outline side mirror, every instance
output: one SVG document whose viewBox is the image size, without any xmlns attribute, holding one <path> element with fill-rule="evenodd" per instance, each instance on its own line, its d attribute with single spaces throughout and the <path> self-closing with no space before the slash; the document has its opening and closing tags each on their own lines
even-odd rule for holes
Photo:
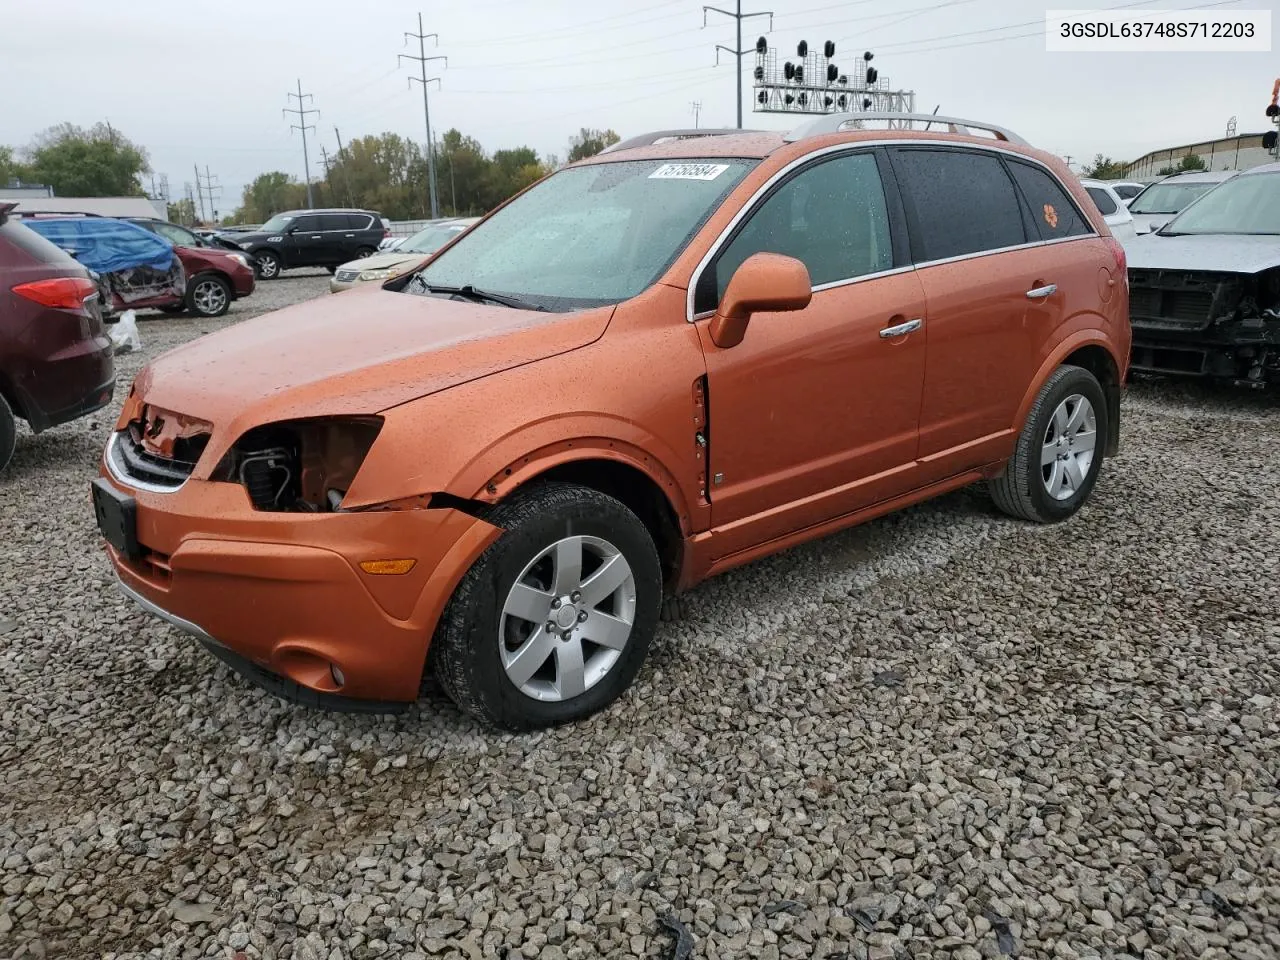
<svg viewBox="0 0 1280 960">
<path fill-rule="evenodd" d="M 720 348 L 734 347 L 742 341 L 751 315 L 760 312 L 778 312 L 801 310 L 809 304 L 812 296 L 811 282 L 806 266 L 795 258 L 773 253 L 757 253 L 746 259 L 733 274 L 718 308 L 710 323 L 709 331 L 713 342 Z"/>
</svg>

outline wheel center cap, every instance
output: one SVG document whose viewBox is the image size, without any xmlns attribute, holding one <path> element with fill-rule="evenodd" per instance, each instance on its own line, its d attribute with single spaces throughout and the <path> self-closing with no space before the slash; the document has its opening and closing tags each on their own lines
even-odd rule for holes
<svg viewBox="0 0 1280 960">
<path fill-rule="evenodd" d="M 565 601 L 554 613 L 554 619 L 556 623 L 562 630 L 571 628 L 577 622 L 578 616 L 578 612 L 576 606 L 570 602 Z"/>
</svg>

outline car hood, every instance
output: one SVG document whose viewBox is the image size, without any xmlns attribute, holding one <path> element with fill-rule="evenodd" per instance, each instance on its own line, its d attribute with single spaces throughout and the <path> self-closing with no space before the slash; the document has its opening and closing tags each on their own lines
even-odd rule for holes
<svg viewBox="0 0 1280 960">
<path fill-rule="evenodd" d="M 241 246 L 266 241 L 270 236 L 280 240 L 284 234 L 275 233 L 271 234 L 263 232 L 255 232 L 251 233 L 236 234 L 232 237 L 227 237 L 222 239 L 228 239 Z"/>
<path fill-rule="evenodd" d="M 324 297 L 255 318 L 185 344 L 159 357 L 139 374 L 134 391 L 140 402 L 213 423 L 218 456 L 244 431 L 257 425 L 291 419 L 344 414 L 372 414 L 481 377 L 582 347 L 598 339 L 607 327 L 613 306 L 560 315 L 436 297 L 401 294 L 370 284 L 338 297 Z"/>
<path fill-rule="evenodd" d="M 351 261 L 340 266 L 337 270 L 348 271 L 360 271 L 374 269 L 383 269 L 397 267 L 402 265 L 409 266 L 426 261 L 432 255 L 428 253 L 411 253 L 394 250 L 378 253 L 367 257 Z"/>
<path fill-rule="evenodd" d="M 1167 236 L 1153 233 L 1138 237 L 1126 250 L 1129 268 L 1247 273 L 1255 273 L 1280 265 L 1280 237 L 1214 234 Z"/>
</svg>

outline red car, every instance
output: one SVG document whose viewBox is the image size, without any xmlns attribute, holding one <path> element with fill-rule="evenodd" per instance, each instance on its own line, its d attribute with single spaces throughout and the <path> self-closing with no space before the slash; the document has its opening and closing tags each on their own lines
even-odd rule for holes
<svg viewBox="0 0 1280 960">
<path fill-rule="evenodd" d="M 174 246 L 187 277 L 186 292 L 181 303 L 160 308 L 168 312 L 177 313 L 186 310 L 198 316 L 215 317 L 226 313 L 232 300 L 250 295 L 255 289 L 255 274 L 247 254 L 222 249 L 200 238 L 187 228 L 161 220 L 146 218 L 124 218 L 170 241 Z"/>
<path fill-rule="evenodd" d="M 15 418 L 22 417 L 35 433 L 100 409 L 111 401 L 115 383 L 111 344 L 103 329 L 99 288 L 86 269 L 49 240 L 7 217 L 16 203 L 0 203 L 0 470 L 8 463 L 16 443 Z"/>
</svg>

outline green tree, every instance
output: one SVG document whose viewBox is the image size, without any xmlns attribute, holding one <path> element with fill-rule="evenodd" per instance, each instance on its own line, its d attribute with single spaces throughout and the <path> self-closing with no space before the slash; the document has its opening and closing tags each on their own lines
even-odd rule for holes
<svg viewBox="0 0 1280 960">
<path fill-rule="evenodd" d="M 306 190 L 304 185 L 288 174 L 279 170 L 258 175 L 243 191 L 241 206 L 235 215 L 235 223 L 260 223 L 269 219 L 271 215 L 284 210 L 306 207 Z"/>
<path fill-rule="evenodd" d="M 68 123 L 46 129 L 26 151 L 28 175 L 33 181 L 52 186 L 56 194 L 70 197 L 131 196 L 143 195 L 141 175 L 151 170 L 146 151 L 106 124 L 100 123 L 87 130 Z"/>
<path fill-rule="evenodd" d="M 6 185 L 11 181 L 28 181 L 32 179 L 26 166 L 17 160 L 11 147 L 0 145 L 0 186 Z"/>
<path fill-rule="evenodd" d="M 610 128 L 602 131 L 583 127 L 578 134 L 570 139 L 567 162 L 571 163 L 598 154 L 607 147 L 619 142 L 620 138 L 618 134 Z"/>
<path fill-rule="evenodd" d="M 1119 179 L 1125 176 L 1128 164 L 1121 161 L 1116 161 L 1099 153 L 1095 156 L 1093 165 L 1085 169 L 1084 176 L 1089 178 L 1106 180 L 1111 179 Z"/>
<path fill-rule="evenodd" d="M 1158 171 L 1159 175 L 1163 176 L 1186 172 L 1205 170 L 1206 165 L 1202 158 L 1196 154 L 1189 154 L 1182 157 L 1177 166 L 1169 165 L 1162 168 Z"/>
<path fill-rule="evenodd" d="M 182 198 L 175 203 L 167 203 L 167 219 L 172 222 L 190 226 L 195 224 L 197 219 L 194 201 L 189 198 Z"/>
</svg>

